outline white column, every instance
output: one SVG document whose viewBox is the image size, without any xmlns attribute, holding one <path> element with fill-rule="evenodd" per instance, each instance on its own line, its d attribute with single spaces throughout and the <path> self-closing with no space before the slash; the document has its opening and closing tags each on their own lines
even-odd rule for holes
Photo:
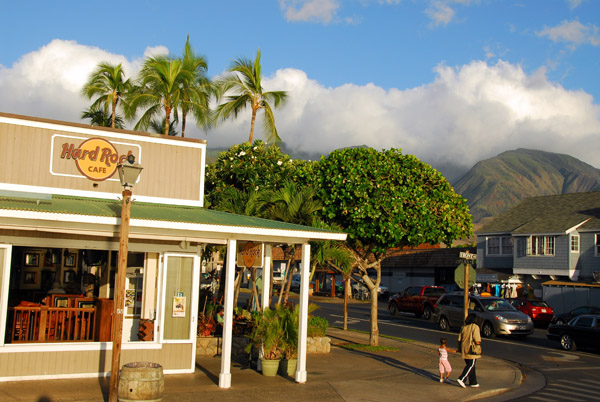
<svg viewBox="0 0 600 402">
<path fill-rule="evenodd" d="M 262 300 L 261 305 L 263 309 L 269 305 L 270 293 L 269 295 L 270 283 L 270 278 L 272 255 L 272 244 L 265 244 L 264 255 L 264 260 L 262 284 Z"/>
<path fill-rule="evenodd" d="M 228 240 L 227 247 L 227 256 L 225 281 L 224 308 L 224 317 L 222 341 L 221 366 L 221 371 L 219 377 L 219 388 L 230 388 L 231 384 L 231 362 L 232 340 L 233 310 L 234 287 L 237 244 L 236 240 Z"/>
<path fill-rule="evenodd" d="M 298 356 L 296 376 L 295 378 L 297 383 L 305 383 L 307 380 L 306 363 L 307 341 L 307 327 L 308 315 L 309 293 L 310 259 L 310 245 L 307 243 L 302 245 L 302 257 L 300 270 L 301 280 L 300 292 L 299 311 L 299 327 L 298 350 Z"/>
</svg>

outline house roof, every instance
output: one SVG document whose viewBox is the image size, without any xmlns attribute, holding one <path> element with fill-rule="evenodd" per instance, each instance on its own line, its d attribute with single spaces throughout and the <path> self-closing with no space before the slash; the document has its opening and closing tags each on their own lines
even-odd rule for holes
<svg viewBox="0 0 600 402">
<path fill-rule="evenodd" d="M 460 251 L 465 251 L 465 249 L 460 248 L 434 248 L 430 249 L 413 249 L 388 251 L 386 258 L 381 262 L 382 267 L 393 267 L 397 266 L 408 267 L 455 267 L 459 265 L 459 255 Z"/>
<path fill-rule="evenodd" d="M 255 238 L 259 240 L 269 237 L 314 240 L 345 240 L 346 234 L 334 231 L 247 216 L 237 215 L 198 207 L 136 202 L 134 193 L 130 217 L 130 233 L 143 230 L 155 233 L 168 232 L 183 232 L 212 237 L 219 238 L 229 238 L 233 233 L 239 238 Z M 112 226 L 112 231 L 118 231 L 117 225 L 121 215 L 121 201 L 58 195 L 30 194 L 9 194 L 0 192 L 0 222 L 31 226 L 36 225 L 46 226 L 61 222 L 70 222 L 72 227 L 84 225 L 94 226 Z"/>
<path fill-rule="evenodd" d="M 577 193 L 532 197 L 528 198 L 508 210 L 497 217 L 491 222 L 478 230 L 477 235 L 504 233 L 509 233 L 514 235 L 525 234 L 536 234 L 564 233 L 576 227 L 579 231 L 591 231 L 600 230 L 600 192 L 585 192 Z"/>
</svg>

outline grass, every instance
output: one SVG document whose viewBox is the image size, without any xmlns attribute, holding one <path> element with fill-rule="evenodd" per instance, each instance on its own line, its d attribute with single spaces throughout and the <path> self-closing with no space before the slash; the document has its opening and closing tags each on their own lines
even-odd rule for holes
<svg viewBox="0 0 600 402">
<path fill-rule="evenodd" d="M 392 336 L 387 335 L 379 334 L 379 337 L 396 340 L 404 342 L 410 343 L 414 342 L 414 340 L 403 338 Z M 370 334 L 370 332 L 361 330 L 353 329 L 348 328 L 347 331 L 351 331 L 359 333 L 368 334 Z M 337 326 L 331 326 L 331 327 L 343 330 L 343 327 Z"/>
<path fill-rule="evenodd" d="M 384 346 L 373 346 L 364 344 L 348 343 L 344 343 L 335 345 L 339 347 L 350 350 L 358 351 L 377 352 L 392 352 L 400 350 L 394 347 Z"/>
</svg>

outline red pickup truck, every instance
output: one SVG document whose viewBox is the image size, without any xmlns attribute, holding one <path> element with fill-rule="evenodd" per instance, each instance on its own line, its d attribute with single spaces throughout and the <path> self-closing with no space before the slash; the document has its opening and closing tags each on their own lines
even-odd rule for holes
<svg viewBox="0 0 600 402">
<path fill-rule="evenodd" d="M 389 298 L 388 307 L 391 314 L 395 315 L 399 312 L 409 312 L 414 313 L 416 317 L 422 317 L 428 320 L 430 319 L 433 311 L 433 307 L 441 295 L 445 293 L 445 288 L 436 286 L 414 286 L 406 288 L 403 292 L 401 292 Z"/>
</svg>

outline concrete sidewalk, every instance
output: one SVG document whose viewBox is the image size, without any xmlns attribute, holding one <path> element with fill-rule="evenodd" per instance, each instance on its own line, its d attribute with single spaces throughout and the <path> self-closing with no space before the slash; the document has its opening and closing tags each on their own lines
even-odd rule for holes
<svg viewBox="0 0 600 402">
<path fill-rule="evenodd" d="M 230 389 L 221 389 L 217 386 L 220 369 L 220 357 L 198 357 L 195 374 L 165 375 L 164 402 L 208 401 L 363 401 L 388 401 L 392 400 L 413 401 L 433 400 L 438 401 L 464 401 L 478 399 L 508 400 L 517 393 L 522 395 L 527 393 L 527 384 L 523 385 L 521 372 L 516 365 L 502 360 L 483 356 L 478 363 L 477 372 L 480 388 L 460 388 L 453 380 L 451 384 L 439 383 L 437 345 L 401 341 L 380 337 L 380 345 L 397 347 L 397 351 L 375 353 L 349 350 L 335 346 L 345 343 L 368 343 L 368 335 L 334 328 L 329 328 L 328 335 L 332 340 L 332 353 L 325 355 L 308 355 L 307 369 L 308 373 L 307 384 L 298 384 L 293 379 L 280 376 L 266 377 L 246 364 L 232 362 L 232 385 Z M 74 401 L 107 401 L 108 379 L 83 379 L 9 382 L 0 383 L 0 401 L 33 401 L 37 402 Z M 455 381 L 465 364 L 458 354 L 450 354 L 450 361 L 454 370 L 451 377 Z"/>
</svg>

